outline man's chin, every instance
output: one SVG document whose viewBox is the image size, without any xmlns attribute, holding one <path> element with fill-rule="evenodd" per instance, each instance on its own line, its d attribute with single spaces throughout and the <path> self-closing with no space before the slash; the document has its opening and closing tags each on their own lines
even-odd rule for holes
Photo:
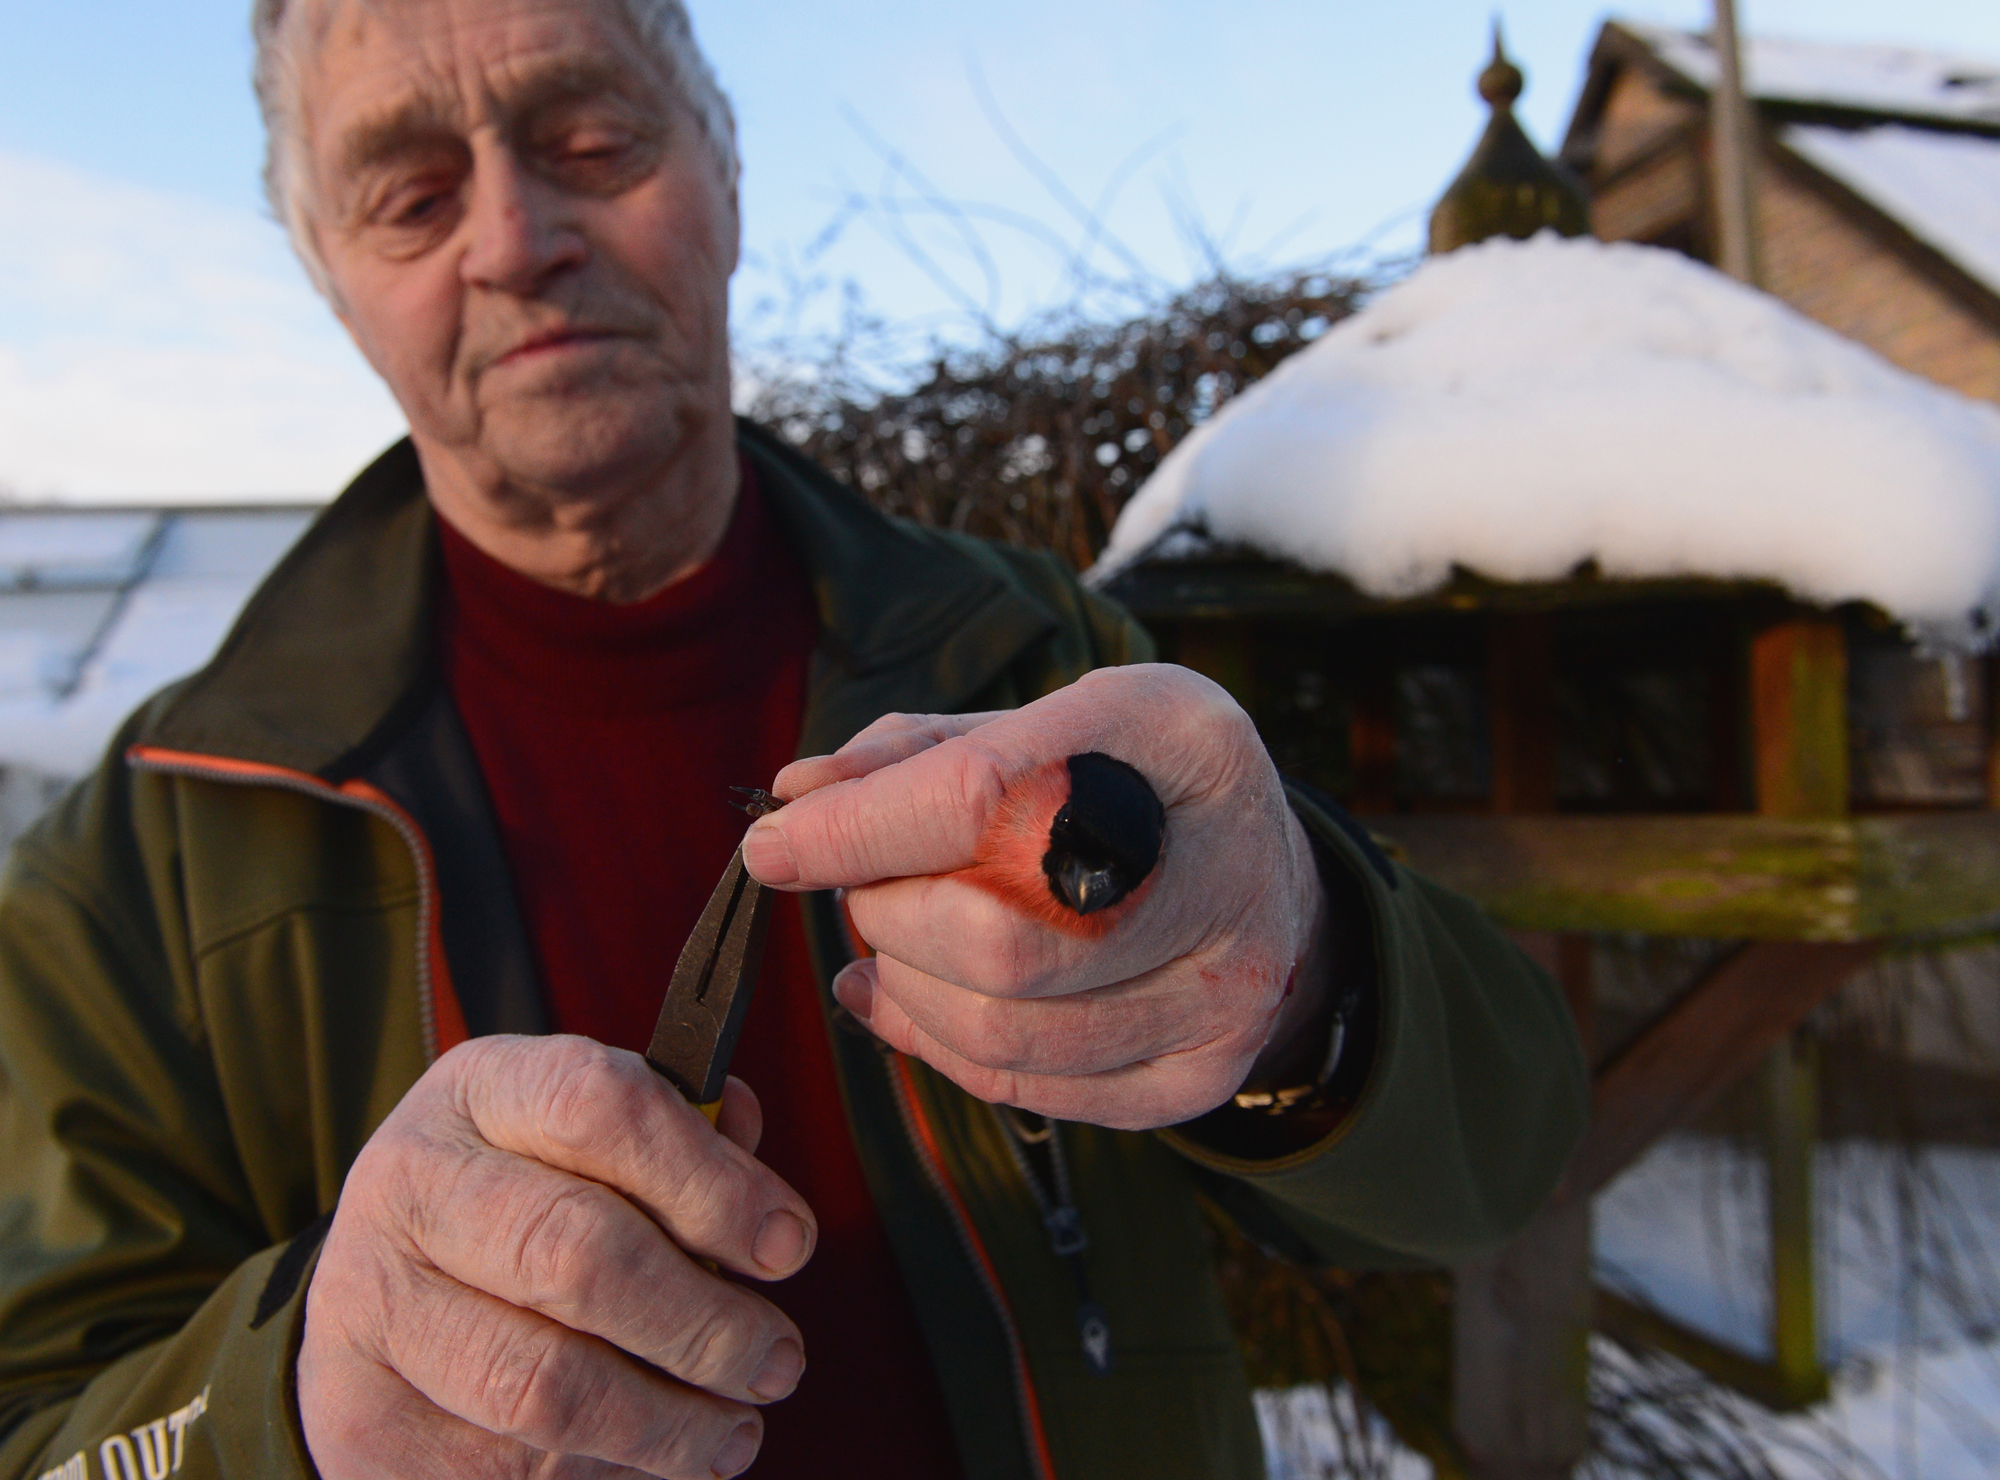
<svg viewBox="0 0 2000 1480">
<path fill-rule="evenodd" d="M 514 484 L 584 497 L 648 476 L 667 477 L 676 458 L 687 455 L 696 426 L 714 419 L 713 413 L 695 418 L 688 406 L 615 404 L 594 406 L 565 399 L 556 403 L 507 407 L 502 415 L 487 415 L 482 441 L 489 460 Z"/>
</svg>

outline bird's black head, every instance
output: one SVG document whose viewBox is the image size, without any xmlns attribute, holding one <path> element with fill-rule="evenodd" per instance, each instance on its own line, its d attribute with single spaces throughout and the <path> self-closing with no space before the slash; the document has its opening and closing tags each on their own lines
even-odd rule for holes
<svg viewBox="0 0 2000 1480">
<path fill-rule="evenodd" d="M 1165 811 L 1150 784 L 1136 768 L 1101 752 L 1072 754 L 1067 761 L 1071 784 L 1069 799 L 1055 815 L 1042 865 L 1056 899 L 1084 916 L 1118 903 L 1137 889 L 1157 864 L 1164 843 Z"/>
</svg>

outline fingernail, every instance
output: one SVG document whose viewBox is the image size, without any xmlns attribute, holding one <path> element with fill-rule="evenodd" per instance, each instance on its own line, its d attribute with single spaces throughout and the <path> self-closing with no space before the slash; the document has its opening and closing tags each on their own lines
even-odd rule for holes
<svg viewBox="0 0 2000 1480">
<path fill-rule="evenodd" d="M 777 1210 L 768 1214 L 762 1222 L 753 1242 L 752 1255 L 757 1264 L 771 1273 L 780 1275 L 789 1274 L 803 1262 L 809 1245 L 809 1236 L 804 1222 L 789 1211 Z"/>
<path fill-rule="evenodd" d="M 836 977 L 832 989 L 837 1001 L 851 1014 L 865 1023 L 870 1021 L 875 990 L 870 974 L 857 963 L 852 963 Z"/>
<path fill-rule="evenodd" d="M 802 1351 L 798 1343 L 788 1338 L 782 1338 L 774 1344 L 749 1386 L 749 1391 L 759 1399 L 771 1401 L 784 1397 L 795 1389 L 805 1365 Z"/>
<path fill-rule="evenodd" d="M 747 1469 L 756 1456 L 759 1446 L 758 1427 L 749 1423 L 738 1427 L 712 1461 L 711 1472 L 722 1480 L 728 1480 Z"/>
<path fill-rule="evenodd" d="M 765 885 L 783 885 L 795 882 L 799 877 L 799 870 L 788 841 L 783 832 L 775 823 L 761 819 L 750 828 L 743 841 L 742 848 L 745 864 L 752 875 Z"/>
</svg>

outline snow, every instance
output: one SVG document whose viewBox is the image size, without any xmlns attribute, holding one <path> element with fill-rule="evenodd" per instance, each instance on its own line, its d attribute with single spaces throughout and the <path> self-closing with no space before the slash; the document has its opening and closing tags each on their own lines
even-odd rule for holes
<svg viewBox="0 0 2000 1480">
<path fill-rule="evenodd" d="M 33 548 L 44 565 L 91 558 L 106 590 L 38 590 L 0 595 L 0 652 L 0 770 L 62 780 L 79 776 L 96 764 L 118 725 L 154 692 L 208 660 L 250 595 L 312 517 L 306 509 L 266 509 L 69 515 L 66 543 L 50 533 L 49 516 L 38 513 L 0 515 L 0 573 L 21 549 Z M 113 536 L 137 519 L 149 536 L 164 516 L 167 528 L 139 549 L 121 566 L 110 554 L 127 548 Z M 77 602 L 93 602 L 100 616 L 83 633 L 60 632 Z"/>
<path fill-rule="evenodd" d="M 1397 599 L 1437 588 L 1461 566 L 1507 582 L 1563 579 L 1588 561 L 1613 578 L 1697 576 L 1776 581 L 1811 602 L 1872 601 L 1935 642 L 1975 646 L 2000 590 L 2000 411 L 1911 376 L 1779 303 L 1671 251 L 1547 235 L 1526 243 L 1498 239 L 1434 259 L 1223 408 L 1176 447 L 1125 509 L 1090 580 L 1101 584 L 1141 557 L 1236 544 L 1351 579 L 1364 591 Z"/>
<path fill-rule="evenodd" d="M 0 584 L 9 587 L 117 583 L 133 575 L 160 518 L 152 511 L 107 514 L 37 511 L 12 514 L 0 523 Z"/>
<path fill-rule="evenodd" d="M 1781 130 L 1782 143 L 1880 208 L 1995 293 L 2000 295 L 2000 137 L 1888 125 L 1859 131 L 1796 124 Z"/>
<path fill-rule="evenodd" d="M 1947 1480 L 2000 1473 L 2000 1320 L 1990 1276 L 2000 1252 L 2000 1150 L 1929 1145 L 1917 1153 L 1875 1142 L 1847 1141 L 1820 1145 L 1815 1166 L 1822 1359 L 1836 1369 L 1830 1401 L 1808 1415 L 1775 1421 L 1774 1434 L 1822 1454 L 1829 1434 L 1864 1452 L 1885 1475 Z M 1594 1209 L 1598 1279 L 1748 1353 L 1768 1356 L 1764 1173 L 1759 1159 L 1745 1148 L 1712 1139 L 1678 1135 L 1662 1142 L 1599 1198 Z M 1820 1474 L 1824 1470 L 1781 1466 L 1781 1473 Z"/>
<path fill-rule="evenodd" d="M 1825 105 L 1962 122 L 2000 122 L 2000 62 L 1890 46 L 1863 46 L 1759 37 L 1744 40 L 1745 88 L 1756 98 L 1768 101 Z M 1702 90 L 1712 89 L 1719 75 L 1718 59 L 1702 34 L 1620 19 L 1619 26 L 1643 42 L 1665 64 Z"/>
<path fill-rule="evenodd" d="M 1992 1275 L 2000 1250 L 2000 1149 L 1932 1145 L 1916 1150 L 1864 1140 L 1820 1145 L 1815 1168 L 1822 1355 L 1832 1369 L 1829 1400 L 1804 1413 L 1777 1416 L 1719 1387 L 1709 1393 L 1784 1480 L 1825 1480 L 1830 1475 L 1891 1477 L 1895 1480 L 1979 1480 L 2000 1473 L 2000 1310 Z M 1731 1142 L 1683 1134 L 1665 1138 L 1599 1198 L 1594 1206 L 1597 1279 L 1751 1354 L 1769 1354 L 1763 1280 L 1765 1200 L 1762 1161 Z M 1397 1446 L 1378 1421 L 1359 1423 L 1345 1387 L 1260 1390 L 1255 1400 L 1272 1480 L 1314 1480 L 1357 1472 L 1416 1480 L 1431 1473 L 1428 1463 Z M 1643 1390 L 1648 1386 L 1634 1358 L 1598 1337 L 1590 1351 L 1595 1380 Z M 1341 1434 L 1369 1433 L 1368 1453 L 1343 1459 Z M 1628 1473 L 1600 1460 L 1582 1472 L 1599 1480 Z"/>
<path fill-rule="evenodd" d="M 1331 1388 L 1319 1385 L 1260 1390 L 1252 1395 L 1265 1453 L 1268 1480 L 1324 1480 L 1328 1477 L 1366 1474 L 1384 1480 L 1428 1480 L 1433 1472 L 1430 1463 L 1400 1446 L 1382 1419 L 1358 1409 L 1350 1390 L 1343 1384 Z M 1353 1435 L 1366 1431 L 1367 1445 L 1358 1454 L 1352 1441 L 1343 1442 L 1342 1434 Z"/>
</svg>

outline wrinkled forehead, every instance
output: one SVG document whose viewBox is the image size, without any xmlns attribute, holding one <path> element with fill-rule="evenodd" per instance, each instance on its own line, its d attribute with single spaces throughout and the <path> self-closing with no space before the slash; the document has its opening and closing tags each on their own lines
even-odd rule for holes
<svg viewBox="0 0 2000 1480">
<path fill-rule="evenodd" d="M 480 126 L 506 126 L 541 109 L 604 94 L 660 110 L 672 105 L 671 83 L 632 29 L 622 9 L 608 0 L 311 0 L 299 23 L 309 28 L 301 48 L 300 101 L 309 147 L 322 167 L 342 172 L 367 164 L 410 132 L 462 134 Z"/>
</svg>

